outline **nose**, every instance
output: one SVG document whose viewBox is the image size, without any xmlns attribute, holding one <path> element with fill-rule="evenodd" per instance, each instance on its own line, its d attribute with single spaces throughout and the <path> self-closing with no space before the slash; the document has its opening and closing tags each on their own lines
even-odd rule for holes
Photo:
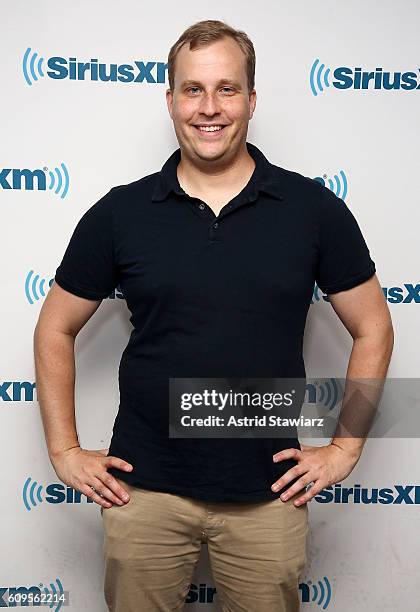
<svg viewBox="0 0 420 612">
<path fill-rule="evenodd" d="M 201 98 L 199 107 L 198 112 L 208 116 L 212 116 L 220 112 L 220 104 L 217 98 L 217 95 L 211 92 L 205 92 Z"/>
</svg>

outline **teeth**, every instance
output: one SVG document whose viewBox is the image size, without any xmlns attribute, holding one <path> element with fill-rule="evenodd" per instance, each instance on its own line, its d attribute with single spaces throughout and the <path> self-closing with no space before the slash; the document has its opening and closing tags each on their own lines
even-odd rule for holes
<svg viewBox="0 0 420 612">
<path fill-rule="evenodd" d="M 221 130 L 222 128 L 222 126 L 208 126 L 204 127 L 200 126 L 199 129 L 201 131 L 206 131 L 208 132 Z"/>
</svg>

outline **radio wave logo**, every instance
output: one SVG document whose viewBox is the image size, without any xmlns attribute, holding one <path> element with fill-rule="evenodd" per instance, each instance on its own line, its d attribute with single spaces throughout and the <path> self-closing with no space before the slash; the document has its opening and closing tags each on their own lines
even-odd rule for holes
<svg viewBox="0 0 420 612">
<path fill-rule="evenodd" d="M 52 279 L 48 281 L 44 278 L 40 278 L 40 274 L 35 274 L 33 270 L 30 270 L 25 280 L 25 294 L 28 301 L 31 305 L 42 298 L 46 296 L 45 286 L 48 284 L 48 290 L 51 286 L 53 281 Z"/>
<path fill-rule="evenodd" d="M 419 76 L 420 68 L 416 67 L 415 71 L 404 71 L 406 72 L 385 70 L 381 67 L 377 67 L 373 70 L 364 70 L 360 67 L 339 66 L 335 68 L 331 76 L 331 69 L 327 67 L 317 57 L 310 68 L 309 79 L 309 83 L 312 94 L 316 96 L 330 88 L 342 90 L 348 89 L 361 90 L 368 90 L 368 89 L 389 91 L 396 90 L 420 90 Z"/>
<path fill-rule="evenodd" d="M 329 188 L 333 193 L 344 201 L 346 197 L 348 189 L 348 185 L 347 178 L 343 170 L 339 170 L 339 174 L 335 174 L 333 179 L 329 178 L 325 173 L 322 177 L 316 177 L 313 179 L 320 183 L 324 186 Z"/>
<path fill-rule="evenodd" d="M 31 53 L 31 49 L 32 48 L 28 47 L 25 52 L 23 57 L 22 66 L 24 77 L 26 81 L 30 86 L 40 78 L 45 76 L 43 72 L 42 65 L 44 61 L 44 57 L 38 57 L 38 53 L 36 52 Z"/>
<path fill-rule="evenodd" d="M 55 612 L 59 612 L 65 598 L 64 590 L 61 582 L 59 578 L 56 578 L 57 587 L 53 582 L 50 583 L 49 588 L 41 584 L 40 587 L 44 586 L 44 592 L 46 596 L 46 601 L 45 605 L 48 605 L 49 608 L 55 608 Z"/>
<path fill-rule="evenodd" d="M 66 79 L 80 81 L 88 80 L 97 82 L 142 83 L 153 84 L 166 82 L 167 63 L 152 61 L 136 61 L 122 64 L 101 62 L 96 58 L 92 58 L 88 61 L 80 61 L 75 57 L 69 57 L 55 56 L 47 58 L 45 72 L 43 65 L 45 60 L 29 46 L 23 54 L 22 63 L 22 71 L 26 83 L 31 86 L 42 78 L 47 77 L 56 80 Z"/>
<path fill-rule="evenodd" d="M 317 403 L 322 405 L 331 410 L 340 402 L 343 396 L 342 388 L 340 384 L 336 378 L 331 378 L 327 379 L 322 379 L 322 382 L 316 382 L 317 390 Z"/>
<path fill-rule="evenodd" d="M 64 163 L 61 163 L 61 168 L 55 167 L 54 171 L 48 170 L 49 175 L 50 179 L 50 183 L 48 187 L 49 190 L 53 190 L 56 195 L 60 194 L 61 199 L 64 199 L 66 197 L 69 187 L 69 174 L 67 169 Z"/>
<path fill-rule="evenodd" d="M 4 168 L 0 169 L 0 187 L 5 190 L 26 190 L 33 191 L 36 178 L 37 190 L 44 191 L 47 189 L 47 173 L 49 177 L 49 182 L 48 189 L 52 191 L 57 195 L 60 195 L 61 199 L 65 198 L 69 189 L 69 173 L 65 164 L 61 162 L 61 167 L 55 167 L 53 171 L 45 167 L 32 170 L 26 168 L 22 169 L 16 168 Z"/>
<path fill-rule="evenodd" d="M 29 512 L 31 509 L 44 501 L 42 495 L 43 485 L 38 484 L 38 482 L 34 480 L 33 482 L 31 477 L 28 477 L 24 484 L 22 494 L 24 505 Z"/>
<path fill-rule="evenodd" d="M 313 63 L 310 72 L 310 85 L 313 95 L 316 96 L 320 93 L 324 91 L 324 88 L 330 88 L 329 78 L 330 72 L 330 68 L 326 68 L 324 63 L 323 65 L 317 57 Z"/>
<path fill-rule="evenodd" d="M 332 595 L 332 590 L 330 582 L 325 575 L 322 579 L 315 583 L 309 580 L 305 583 L 301 583 L 299 586 L 302 592 L 302 602 L 310 603 L 314 603 L 325 610 L 329 606 Z"/>
</svg>

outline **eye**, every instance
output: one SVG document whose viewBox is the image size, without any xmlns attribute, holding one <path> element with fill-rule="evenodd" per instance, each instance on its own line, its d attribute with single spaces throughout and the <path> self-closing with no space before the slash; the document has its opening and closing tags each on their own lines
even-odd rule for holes
<svg viewBox="0 0 420 612">
<path fill-rule="evenodd" d="M 194 89 L 196 90 L 200 88 L 196 86 L 193 86 L 187 89 L 188 93 L 189 92 Z"/>
<path fill-rule="evenodd" d="M 231 88 L 227 86 L 222 88 L 223 89 L 227 90 L 226 89 L 230 91 L 233 91 L 232 88 Z"/>
</svg>

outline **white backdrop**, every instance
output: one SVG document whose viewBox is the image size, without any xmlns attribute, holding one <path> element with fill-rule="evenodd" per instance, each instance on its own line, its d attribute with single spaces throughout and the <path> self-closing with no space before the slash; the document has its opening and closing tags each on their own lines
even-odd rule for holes
<svg viewBox="0 0 420 612">
<path fill-rule="evenodd" d="M 257 105 L 248 136 L 273 163 L 314 178 L 321 177 L 341 196 L 347 183 L 345 201 L 360 223 L 388 301 L 395 329 L 395 345 L 389 377 L 416 377 L 419 363 L 418 335 L 420 299 L 407 299 L 407 285 L 419 284 L 418 193 L 419 92 L 412 88 L 385 89 L 382 84 L 340 89 L 339 66 L 353 78 L 355 70 L 397 73 L 412 72 L 411 83 L 420 84 L 418 23 L 420 10 L 418 2 L 304 0 L 299 3 L 269 0 L 255 4 L 239 1 L 185 2 L 77 1 L 62 5 L 49 0 L 28 3 L 17 0 L 2 5 L 0 48 L 2 68 L 0 178 L 3 271 L 1 333 L 2 496 L 0 593 L 4 601 L 15 586 L 68 590 L 72 611 L 104 611 L 102 541 L 103 533 L 99 507 L 60 483 L 49 462 L 37 400 L 33 359 L 33 332 L 43 300 L 72 232 L 83 212 L 115 185 L 127 183 L 158 170 L 177 145 L 165 100 L 167 77 L 165 65 L 169 48 L 184 29 L 199 19 L 219 19 L 247 32 L 255 44 Z M 324 503 L 321 496 L 309 503 L 310 523 L 308 562 L 301 579 L 302 609 L 329 609 L 341 612 L 383 610 L 419 611 L 418 593 L 420 516 L 420 495 L 399 503 L 396 486 L 420 485 L 419 440 L 369 440 L 355 471 L 340 485 L 351 487 L 357 484 L 369 491 L 391 488 L 393 504 Z M 77 337 L 77 424 L 82 447 L 108 448 L 118 404 L 118 363 L 130 332 L 129 313 L 119 293 L 106 300 Z M 345 376 L 352 340 L 320 292 L 309 309 L 304 352 L 307 376 Z M 67 70 L 70 61 L 131 65 L 137 78 L 136 62 L 156 62 L 149 73 L 149 82 L 95 81 L 88 70 L 84 79 L 58 78 L 54 65 Z M 204 545 L 186 610 L 217 610 L 217 594 L 211 603 L 212 578 Z"/>
</svg>

